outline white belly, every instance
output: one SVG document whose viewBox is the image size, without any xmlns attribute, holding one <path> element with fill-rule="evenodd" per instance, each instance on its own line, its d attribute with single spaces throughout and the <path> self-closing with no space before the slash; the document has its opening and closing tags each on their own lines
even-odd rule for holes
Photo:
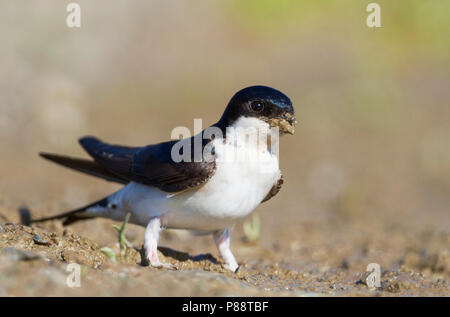
<svg viewBox="0 0 450 317">
<path fill-rule="evenodd" d="M 200 230 L 217 230 L 228 226 L 238 219 L 246 216 L 254 210 L 262 201 L 280 176 L 278 161 L 277 157 L 266 151 L 255 156 L 256 148 L 239 148 L 239 153 L 243 156 L 236 159 L 231 159 L 231 153 L 236 153 L 234 146 L 217 141 L 215 147 L 217 159 L 215 172 L 212 178 L 205 184 L 195 189 L 171 195 L 154 188 L 132 182 L 117 193 L 117 200 L 120 204 L 123 212 L 131 212 L 135 223 L 145 226 L 152 217 L 162 216 L 168 228 L 174 228 Z"/>
</svg>

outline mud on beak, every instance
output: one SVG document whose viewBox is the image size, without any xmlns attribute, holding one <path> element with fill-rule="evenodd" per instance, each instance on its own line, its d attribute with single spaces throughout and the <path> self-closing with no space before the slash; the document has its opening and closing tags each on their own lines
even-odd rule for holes
<svg viewBox="0 0 450 317">
<path fill-rule="evenodd" d="M 287 113 L 284 113 L 279 122 L 279 124 L 280 130 L 286 133 L 293 134 L 295 133 L 295 125 L 297 124 L 297 120 L 295 120 L 295 116 L 289 113 L 290 112 L 285 112 Z"/>
<path fill-rule="evenodd" d="M 292 136 L 295 132 L 295 127 L 297 123 L 297 121 L 295 118 L 295 116 L 289 113 L 286 113 L 284 116 L 285 118 L 282 123 L 283 125 L 281 128 L 287 133 L 292 134 Z"/>
<path fill-rule="evenodd" d="M 271 127 L 279 127 L 280 131 L 286 133 L 292 134 L 292 136 L 295 132 L 295 126 L 297 123 L 295 116 L 289 113 L 285 113 L 285 114 L 278 118 L 270 119 L 269 123 Z"/>
</svg>

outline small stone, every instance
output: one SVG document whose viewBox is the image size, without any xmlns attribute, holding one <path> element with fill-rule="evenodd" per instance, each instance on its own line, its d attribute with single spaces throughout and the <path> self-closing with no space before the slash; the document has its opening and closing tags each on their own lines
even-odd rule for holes
<svg viewBox="0 0 450 317">
<path fill-rule="evenodd" d="M 39 235 L 35 234 L 34 236 L 33 234 L 33 241 L 35 244 L 48 246 L 50 243 L 48 241 L 41 239 Z"/>
</svg>

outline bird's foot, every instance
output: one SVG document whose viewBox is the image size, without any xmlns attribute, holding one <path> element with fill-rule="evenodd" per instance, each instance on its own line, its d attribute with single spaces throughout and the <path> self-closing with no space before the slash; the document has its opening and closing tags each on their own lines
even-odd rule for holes
<svg viewBox="0 0 450 317">
<path fill-rule="evenodd" d="M 178 270 L 178 268 L 177 266 L 170 263 L 157 262 L 155 263 L 151 263 L 151 266 L 155 268 L 162 269 L 174 270 Z"/>
<path fill-rule="evenodd" d="M 177 266 L 169 263 L 162 263 L 159 259 L 158 255 L 157 246 L 159 234 L 162 229 L 162 225 L 163 223 L 160 218 L 156 217 L 150 220 L 147 226 L 145 234 L 144 247 L 144 252 L 143 252 L 146 256 L 147 261 L 145 262 L 150 262 L 150 265 L 155 268 L 161 268 L 173 270 L 178 270 Z"/>
<path fill-rule="evenodd" d="M 229 264 L 230 263 L 225 263 L 224 266 L 224 268 L 233 272 L 233 273 L 237 273 L 240 267 L 237 263 L 233 263 Z"/>
<path fill-rule="evenodd" d="M 173 270 L 177 270 L 178 268 L 178 267 L 170 263 L 165 263 L 160 261 L 156 250 L 150 253 L 150 254 L 147 258 L 150 263 L 151 266 L 155 268 L 160 268 Z"/>
<path fill-rule="evenodd" d="M 234 257 L 231 251 L 230 246 L 230 238 L 228 229 L 222 229 L 224 230 L 216 231 L 213 235 L 213 237 L 221 257 L 224 262 L 224 268 L 231 271 L 235 273 L 239 270 L 239 266 Z"/>
</svg>

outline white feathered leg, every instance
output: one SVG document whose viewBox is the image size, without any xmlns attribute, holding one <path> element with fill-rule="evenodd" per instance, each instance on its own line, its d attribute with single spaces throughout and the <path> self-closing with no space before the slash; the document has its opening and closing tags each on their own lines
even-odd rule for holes
<svg viewBox="0 0 450 317">
<path fill-rule="evenodd" d="M 228 228 L 222 230 L 214 232 L 213 237 L 221 257 L 225 263 L 225 268 L 234 272 L 237 272 L 239 266 L 236 261 L 231 251 L 230 246 L 230 239 L 229 232 Z"/>
<path fill-rule="evenodd" d="M 158 268 L 178 269 L 175 266 L 169 263 L 164 263 L 160 262 L 157 251 L 157 247 L 159 238 L 159 234 L 162 230 L 161 221 L 160 217 L 156 217 L 151 219 L 146 228 L 144 240 L 144 247 L 146 256 L 150 262 L 151 266 Z"/>
</svg>

